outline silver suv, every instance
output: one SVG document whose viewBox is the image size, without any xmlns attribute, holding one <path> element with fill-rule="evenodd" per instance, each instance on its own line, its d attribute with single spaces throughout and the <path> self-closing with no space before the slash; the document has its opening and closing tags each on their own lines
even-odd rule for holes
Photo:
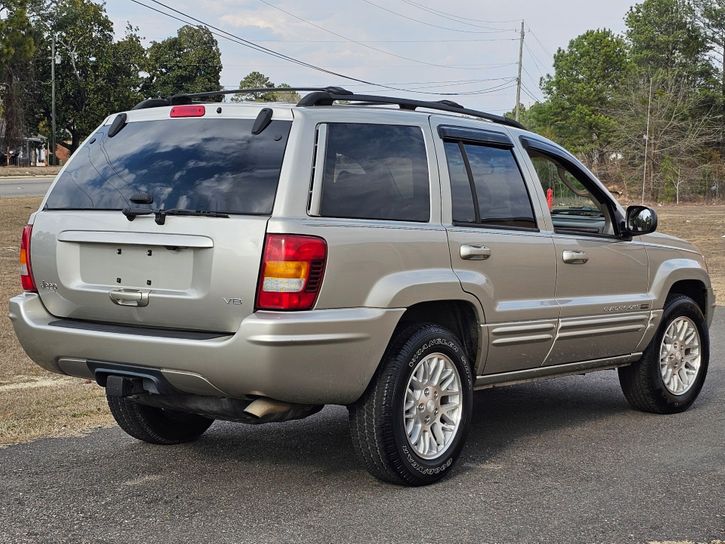
<svg viewBox="0 0 725 544">
<path fill-rule="evenodd" d="M 110 409 L 119 425 L 132 437 L 155 444 L 174 444 L 197 439 L 216 419 L 257 423 L 303 418 L 330 404 L 348 405 L 352 441 L 363 463 L 378 479 L 410 485 L 430 484 L 448 473 L 460 454 L 472 416 L 472 391 L 534 379 L 617 368 L 625 397 L 634 408 L 657 413 L 682 412 L 694 402 L 705 380 L 714 297 L 702 254 L 688 242 L 656 233 L 656 212 L 643 206 L 621 207 L 603 185 L 572 154 L 510 120 L 454 104 L 354 94 L 339 88 L 310 90 L 296 106 L 197 102 L 210 93 L 144 101 L 131 111 L 110 116 L 74 154 L 23 231 L 21 257 L 23 294 L 10 299 L 10 317 L 27 355 L 49 371 L 95 380 L 106 389 Z"/>
</svg>

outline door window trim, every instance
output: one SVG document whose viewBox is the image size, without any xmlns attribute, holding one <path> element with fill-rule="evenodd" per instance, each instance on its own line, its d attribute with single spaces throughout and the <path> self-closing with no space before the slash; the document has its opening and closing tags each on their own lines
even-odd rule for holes
<svg viewBox="0 0 725 544">
<path fill-rule="evenodd" d="M 476 144 L 485 144 L 497 147 L 513 148 L 514 144 L 507 134 L 499 132 L 481 129 L 449 125 L 438 125 L 437 131 L 442 140 L 447 141 L 453 141 Z"/>
</svg>

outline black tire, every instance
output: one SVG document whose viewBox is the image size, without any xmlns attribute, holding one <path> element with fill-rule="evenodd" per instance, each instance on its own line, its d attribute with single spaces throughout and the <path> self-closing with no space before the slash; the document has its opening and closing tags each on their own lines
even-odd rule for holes
<svg viewBox="0 0 725 544">
<path fill-rule="evenodd" d="M 459 339 L 448 330 L 433 324 L 419 324 L 403 330 L 394 337 L 384 356 L 379 368 L 363 396 L 354 404 L 349 407 L 349 421 L 353 444 L 357 454 L 372 475 L 383 481 L 412 486 L 426 485 L 436 482 L 449 473 L 463 448 L 471 417 L 473 381 L 470 365 Z M 417 453 L 408 440 L 403 419 L 403 408 L 409 380 L 419 362 L 431 353 L 440 353 L 446 356 L 457 368 L 460 385 L 460 422 L 456 433 L 439 457 L 431 460 L 424 459 Z"/>
<path fill-rule="evenodd" d="M 635 409 L 648 412 L 666 414 L 682 412 L 688 409 L 696 399 L 703 385 L 707 372 L 709 360 L 709 336 L 706 321 L 699 306 L 689 297 L 677 294 L 666 302 L 661 322 L 657 332 L 639 361 L 629 366 L 619 368 L 618 372 L 621 388 L 629 404 Z M 679 317 L 687 317 L 695 324 L 700 338 L 700 367 L 694 383 L 684 394 L 676 395 L 668 390 L 660 372 L 660 347 L 668 326 Z"/>
<path fill-rule="evenodd" d="M 153 444 L 170 445 L 194 441 L 210 427 L 215 420 L 201 416 L 143 405 L 124 397 L 117 397 L 107 396 L 108 405 L 113 416 L 119 426 L 129 435 L 139 440 Z"/>
</svg>

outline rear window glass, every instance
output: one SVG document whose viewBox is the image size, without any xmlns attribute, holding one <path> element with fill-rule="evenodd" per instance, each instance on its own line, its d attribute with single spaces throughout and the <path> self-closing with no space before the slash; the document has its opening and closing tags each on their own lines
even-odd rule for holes
<svg viewBox="0 0 725 544">
<path fill-rule="evenodd" d="M 427 157 L 422 131 L 419 127 L 369 124 L 346 124 L 330 123 L 328 127 L 327 143 L 322 186 L 320 215 L 330 217 L 397 220 L 425 222 L 429 221 L 430 196 Z"/>
<path fill-rule="evenodd" d="M 253 120 L 229 119 L 169 119 L 129 123 L 113 137 L 106 136 L 110 125 L 103 126 L 89 138 L 89 142 L 77 151 L 48 197 L 46 209 L 120 209 L 139 206 L 130 202 L 132 195 L 146 192 L 153 197 L 153 208 L 211 211 L 233 214 L 271 214 L 285 149 L 291 125 L 291 121 L 273 121 L 261 134 L 251 135 Z"/>
</svg>

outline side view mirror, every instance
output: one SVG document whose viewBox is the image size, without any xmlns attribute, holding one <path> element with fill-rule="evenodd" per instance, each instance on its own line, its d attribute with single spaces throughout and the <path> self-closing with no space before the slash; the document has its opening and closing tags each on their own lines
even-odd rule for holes
<svg viewBox="0 0 725 544">
<path fill-rule="evenodd" d="M 626 229 L 629 234 L 634 236 L 652 233 L 656 230 L 658 221 L 656 212 L 651 208 L 639 205 L 632 205 L 627 208 L 626 213 Z"/>
</svg>

